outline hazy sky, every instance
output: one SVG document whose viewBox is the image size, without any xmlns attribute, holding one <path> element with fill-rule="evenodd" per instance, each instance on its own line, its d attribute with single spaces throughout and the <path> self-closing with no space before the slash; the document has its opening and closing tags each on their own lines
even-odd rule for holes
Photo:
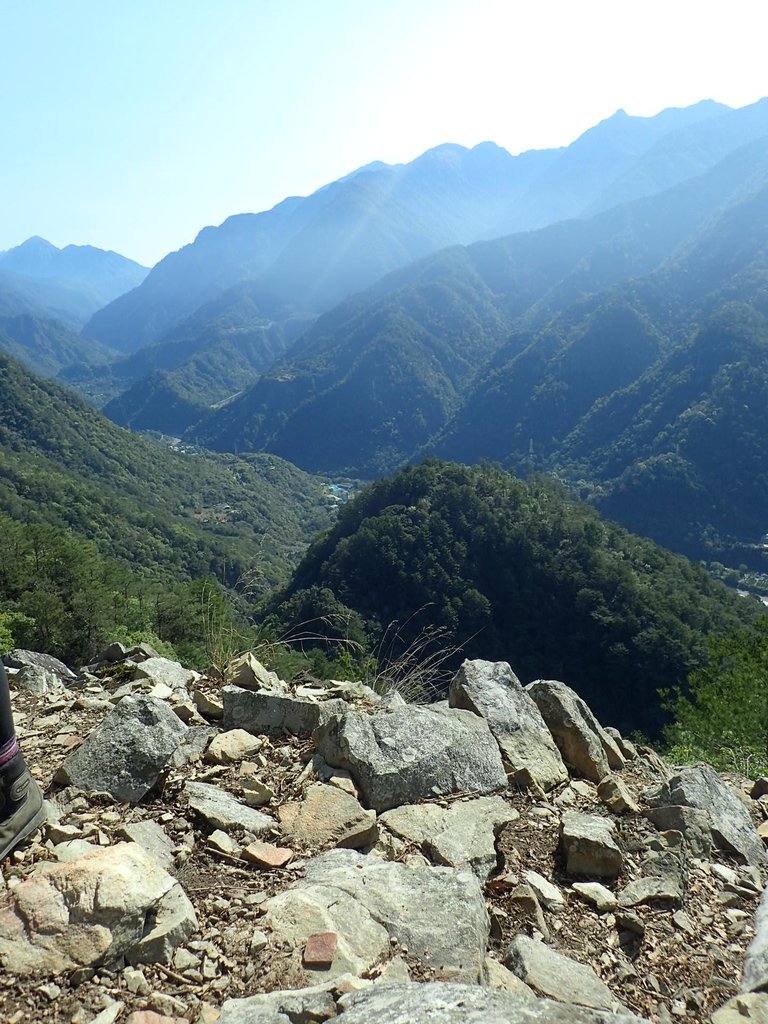
<svg viewBox="0 0 768 1024">
<path fill-rule="evenodd" d="M 371 160 L 406 161 L 438 143 L 494 141 L 512 151 L 566 144 L 620 107 L 640 116 L 710 98 L 739 107 L 768 94 L 768 3 L 764 0 L 536 0 L 0 0 L 0 250 L 38 233 L 60 246 L 72 242 L 109 247 L 148 264 L 193 239 L 199 229 L 237 212 L 265 210 L 289 194 L 305 194 Z"/>
</svg>

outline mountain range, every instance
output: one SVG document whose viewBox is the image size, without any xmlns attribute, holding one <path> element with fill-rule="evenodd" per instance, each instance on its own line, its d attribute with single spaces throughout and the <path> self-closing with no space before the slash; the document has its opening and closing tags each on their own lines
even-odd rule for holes
<svg viewBox="0 0 768 1024">
<path fill-rule="evenodd" d="M 114 252 L 106 251 L 87 245 L 68 245 L 60 249 L 39 236 L 33 236 L 20 245 L 0 253 L 0 312 L 16 313 L 25 312 L 41 313 L 61 320 L 70 327 L 78 330 L 100 308 L 141 283 L 148 273 L 147 268 Z"/>
<path fill-rule="evenodd" d="M 603 511 L 693 557 L 763 565 L 758 540 L 765 529 L 763 434 L 768 192 L 768 99 L 735 111 L 709 101 L 642 119 L 619 112 L 563 148 L 512 155 L 489 142 L 476 147 L 440 146 L 405 165 L 370 164 L 304 198 L 290 198 L 265 213 L 235 215 L 163 260 L 137 283 L 95 311 L 78 336 L 50 319 L 48 307 L 22 301 L 21 287 L 73 287 L 76 264 L 94 266 L 116 286 L 120 257 L 74 246 L 60 251 L 35 238 L 0 258 L 0 346 L 35 369 L 77 387 L 121 425 L 173 435 L 220 452 L 270 452 L 309 471 L 371 479 L 430 453 L 470 463 L 490 458 L 515 471 L 539 470 L 558 476 Z"/>
</svg>

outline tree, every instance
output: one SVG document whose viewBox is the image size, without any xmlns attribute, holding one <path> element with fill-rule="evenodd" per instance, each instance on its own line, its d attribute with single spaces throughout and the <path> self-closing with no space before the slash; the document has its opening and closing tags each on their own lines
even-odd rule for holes
<svg viewBox="0 0 768 1024">
<path fill-rule="evenodd" d="M 768 765 L 768 622 L 762 618 L 751 628 L 709 638 L 707 659 L 704 665 L 690 675 L 688 693 L 677 691 L 673 698 L 667 697 L 667 707 L 674 713 L 675 721 L 666 731 L 671 757 L 704 759 L 721 769 L 739 769 L 746 774 L 761 774 Z"/>
</svg>

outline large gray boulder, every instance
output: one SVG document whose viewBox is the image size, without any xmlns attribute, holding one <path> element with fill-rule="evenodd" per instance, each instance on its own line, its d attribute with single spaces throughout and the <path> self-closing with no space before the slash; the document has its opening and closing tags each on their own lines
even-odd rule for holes
<svg viewBox="0 0 768 1024">
<path fill-rule="evenodd" d="M 314 740 L 318 752 L 329 765 L 346 769 L 352 774 L 367 805 L 379 812 L 427 798 L 465 791 L 484 794 L 506 787 L 507 780 L 498 746 L 484 720 L 469 712 L 458 710 L 439 711 L 417 706 L 406 706 L 370 713 L 355 711 L 333 715 L 315 731 Z"/>
<path fill-rule="evenodd" d="M 97 848 L 68 862 L 41 865 L 32 876 L 16 885 L 0 910 L 0 964 L 7 973 L 25 976 L 39 973 L 54 974 L 80 967 L 124 962 L 169 961 L 174 949 L 198 927 L 194 910 L 179 884 L 136 843 L 120 843 L 105 849 Z"/>
<path fill-rule="evenodd" d="M 309 738 L 315 729 L 333 713 L 343 713 L 347 706 L 345 701 L 338 699 L 321 700 L 297 696 L 290 691 L 286 684 L 277 682 L 273 688 L 252 690 L 236 686 L 225 686 L 222 691 L 223 701 L 223 725 L 226 730 L 242 729 L 256 735 L 282 736 L 288 734 L 303 738 Z"/>
<path fill-rule="evenodd" d="M 70 684 L 77 679 L 76 673 L 60 660 L 51 655 L 20 649 L 14 649 L 3 656 L 3 663 L 10 668 L 19 669 L 26 667 L 38 668 L 56 675 L 66 684 Z"/>
<path fill-rule="evenodd" d="M 609 774 L 611 769 L 624 767 L 626 762 L 613 739 L 607 734 L 584 701 L 564 683 L 553 680 L 536 680 L 525 688 L 536 703 L 560 750 L 565 763 L 589 780 L 598 783 Z"/>
<path fill-rule="evenodd" d="M 116 800 L 137 803 L 156 784 L 162 772 L 186 734 L 187 728 L 164 701 L 147 696 L 125 696 L 87 738 L 83 744 L 66 758 L 57 773 L 57 781 L 73 784 L 86 792 L 109 792 Z"/>
<path fill-rule="evenodd" d="M 643 1024 L 643 1019 L 629 1012 L 602 1011 L 540 999 L 532 1003 L 518 994 L 473 985 L 434 982 L 423 984 L 397 984 L 377 985 L 341 998 L 343 1011 L 339 1019 L 342 1024 L 433 1024 Z"/>
<path fill-rule="evenodd" d="M 568 774 L 559 751 L 536 704 L 525 690 L 508 663 L 477 660 L 465 660 L 450 685 L 449 700 L 451 706 L 473 712 L 485 719 L 501 750 L 504 759 L 515 774 L 524 779 L 530 778 L 545 791 L 567 780 Z"/>
<path fill-rule="evenodd" d="M 542 943 L 523 935 L 518 935 L 508 947 L 504 961 L 507 967 L 538 994 L 565 1003 L 611 1011 L 626 1009 L 590 967 L 576 962 Z"/>
<path fill-rule="evenodd" d="M 713 844 L 719 850 L 737 855 L 746 863 L 757 866 L 765 864 L 768 859 L 759 835 L 744 804 L 736 793 L 724 783 L 709 765 L 697 765 L 680 771 L 657 789 L 644 794 L 647 803 L 651 806 L 677 805 L 696 808 L 707 812 Z"/>
<path fill-rule="evenodd" d="M 358 975 L 391 956 L 394 947 L 407 949 L 409 960 L 419 962 L 424 970 L 435 971 L 459 981 L 481 982 L 489 930 L 489 923 L 482 887 L 472 872 L 415 863 L 388 862 L 347 850 L 333 850 L 307 862 L 305 877 L 264 904 L 266 922 L 277 948 L 292 951 L 285 969 L 300 982 L 335 977 L 348 972 Z M 334 933 L 337 938 L 333 960 L 321 970 L 316 967 L 308 971 L 302 961 L 302 953 L 311 935 Z"/>
</svg>

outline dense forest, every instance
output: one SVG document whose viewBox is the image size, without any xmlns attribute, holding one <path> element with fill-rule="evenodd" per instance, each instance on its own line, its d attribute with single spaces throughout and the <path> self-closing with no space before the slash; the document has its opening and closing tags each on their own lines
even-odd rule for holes
<svg viewBox="0 0 768 1024">
<path fill-rule="evenodd" d="M 535 477 L 526 483 L 490 464 L 471 468 L 430 459 L 373 485 L 345 507 L 336 525 L 312 544 L 288 586 L 270 605 L 287 630 L 309 622 L 319 631 L 361 642 L 397 634 L 400 652 L 414 642 L 424 626 L 444 628 L 443 640 L 459 648 L 452 663 L 465 656 L 509 661 L 521 679 L 558 678 L 574 686 L 604 721 L 657 736 L 665 718 L 657 690 L 679 686 L 706 659 L 706 635 L 744 627 L 764 614 L 758 601 L 740 598 L 683 557 L 676 556 L 600 517 L 551 480 Z"/>
</svg>

